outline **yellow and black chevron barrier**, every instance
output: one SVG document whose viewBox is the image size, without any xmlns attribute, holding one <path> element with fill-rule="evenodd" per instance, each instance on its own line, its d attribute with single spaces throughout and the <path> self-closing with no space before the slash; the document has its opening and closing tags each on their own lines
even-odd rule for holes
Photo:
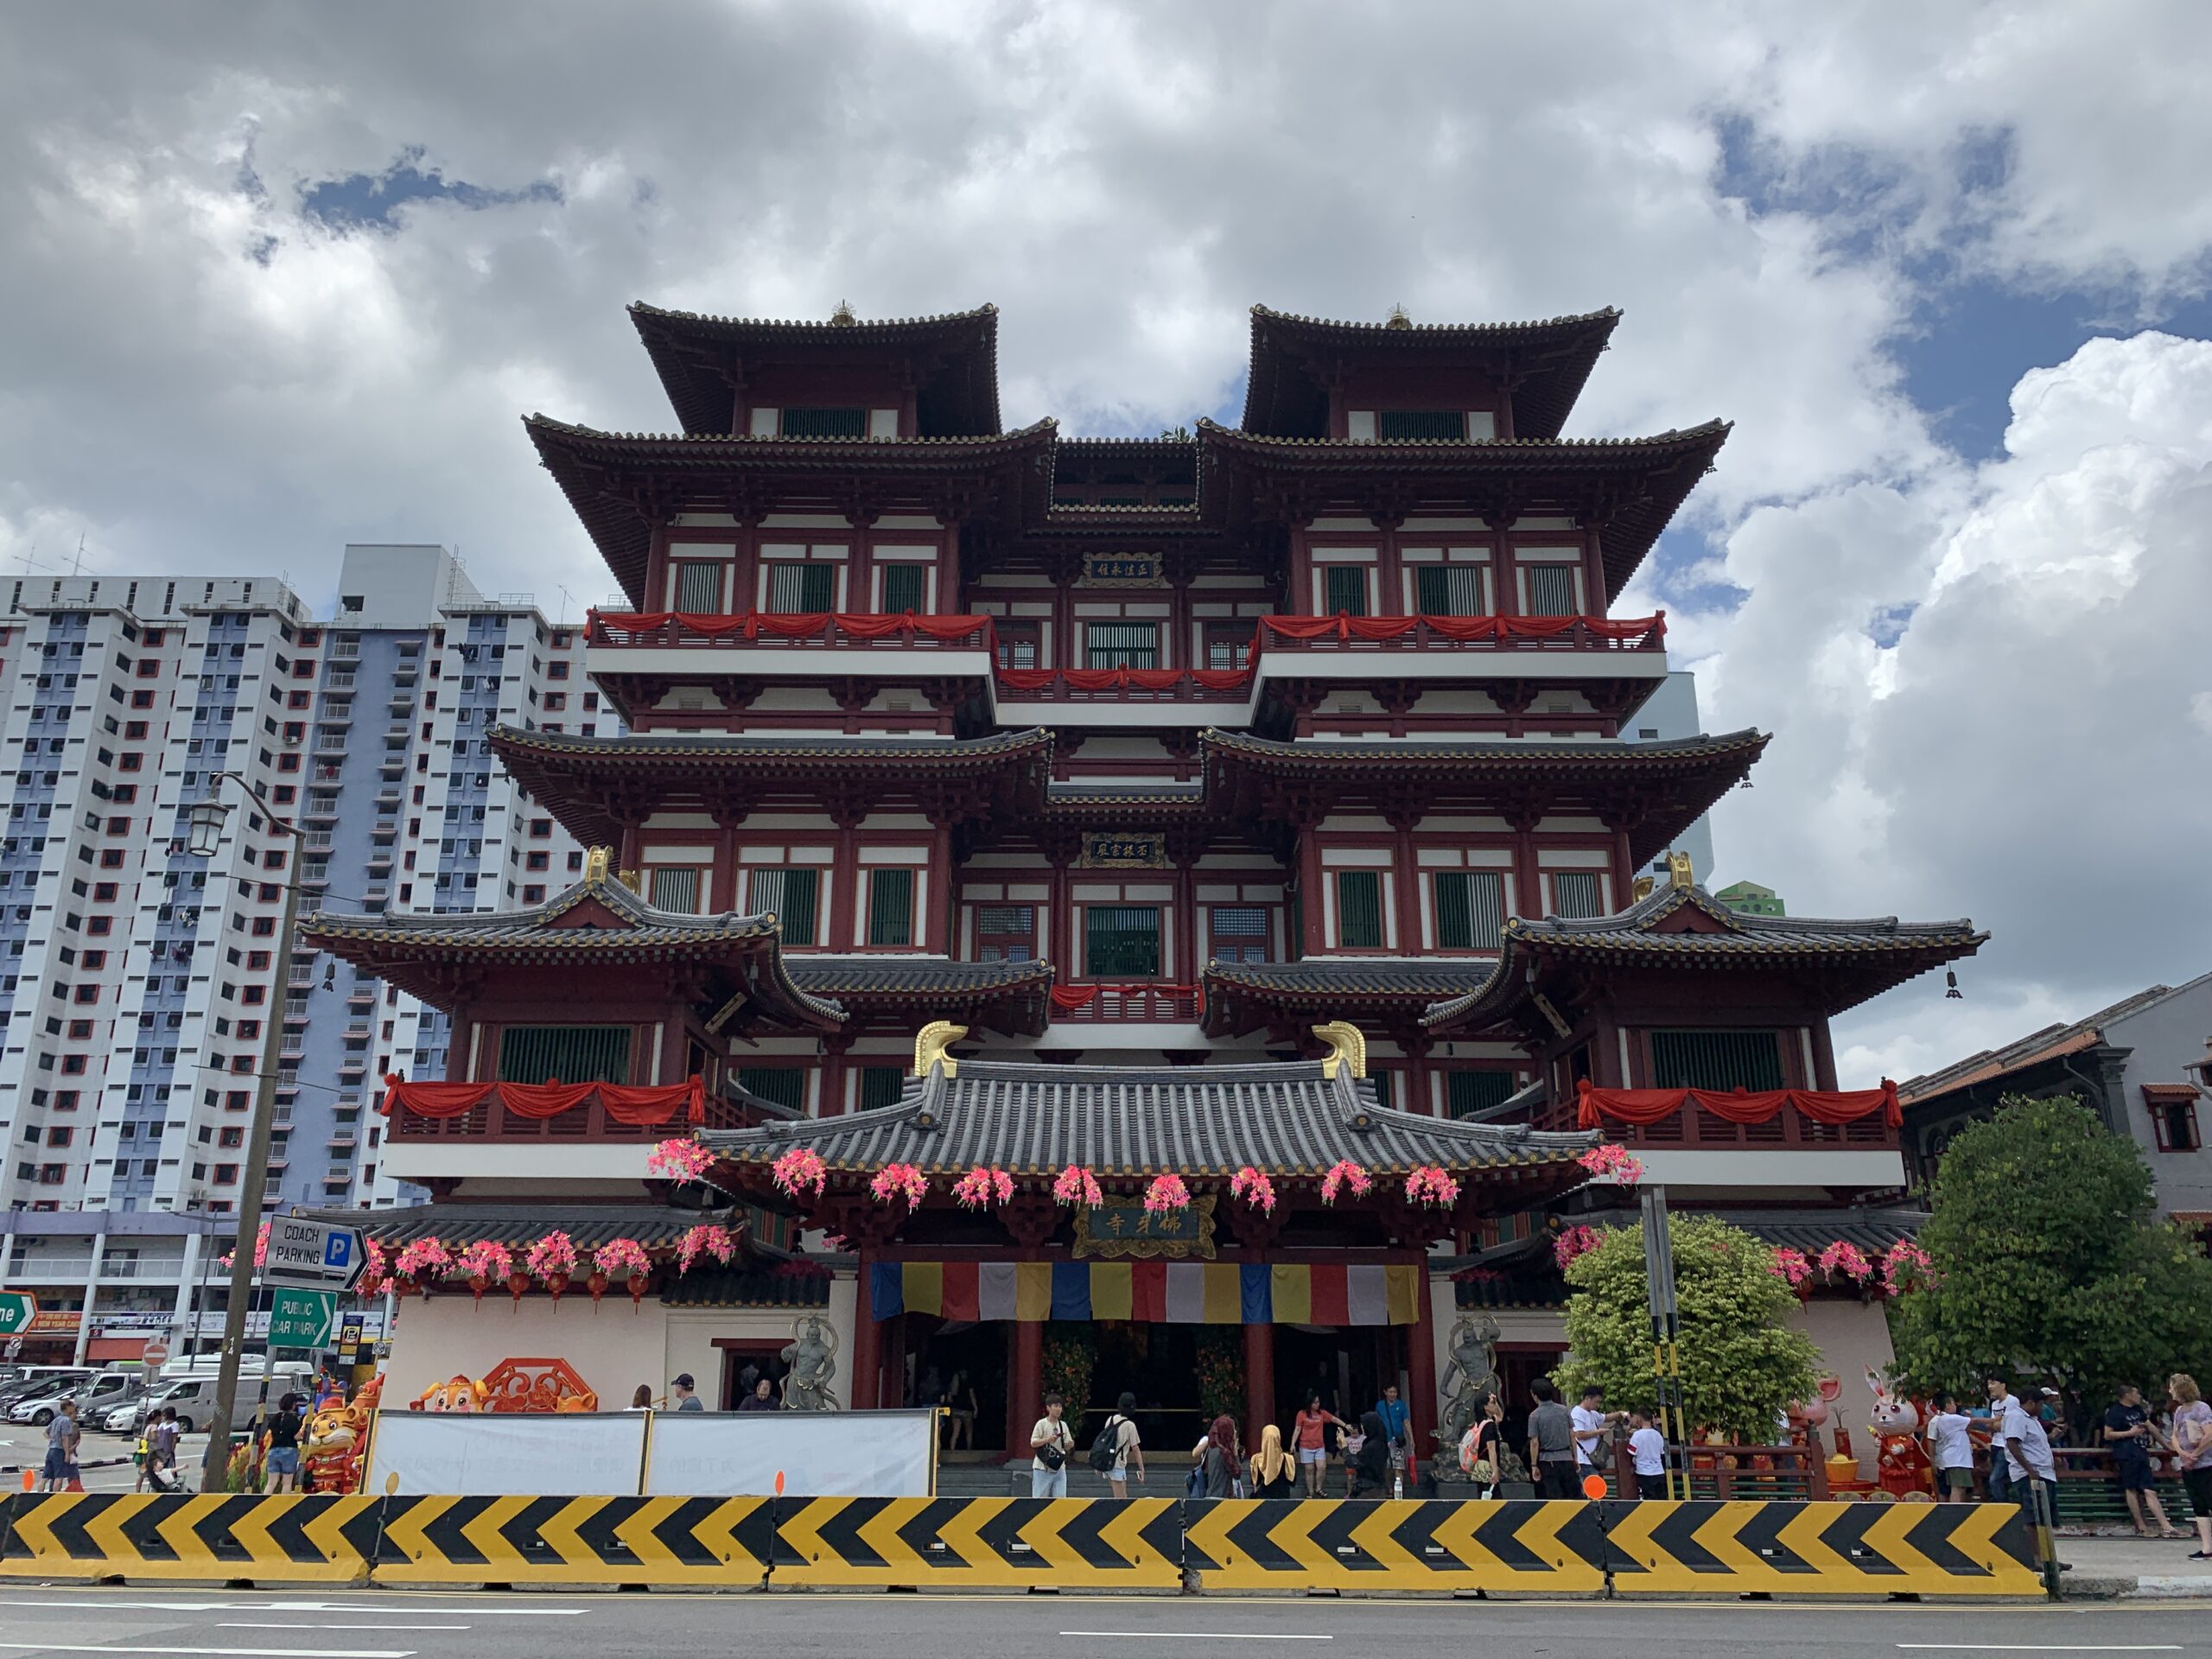
<svg viewBox="0 0 2212 1659">
<path fill-rule="evenodd" d="M 775 1533 L 774 1500 L 761 1497 L 435 1496 L 388 1498 L 372 1581 L 383 1585 L 518 1584 L 625 1584 L 759 1588 L 766 1584 Z"/>
<path fill-rule="evenodd" d="M 375 1554 L 384 1500 L 359 1497 L 81 1493 L 15 1497 L 0 1541 L 0 1577 L 45 1580 L 233 1580 L 349 1584 L 365 1582 Z"/>
<path fill-rule="evenodd" d="M 983 1499 L 823 1497 L 785 1501 L 780 1508 L 771 1585 L 821 1587 L 1179 1589 L 1182 1580 L 1183 1538 L 1179 1502 L 1172 1499 Z"/>
<path fill-rule="evenodd" d="M 2044 1590 L 2020 1510 L 2011 1504 L 1655 1501 L 1602 1505 L 1614 1593 L 1630 1596 L 1709 1592 L 1831 1595 L 2035 1596 Z"/>
<path fill-rule="evenodd" d="M 1458 1502 L 1409 1500 L 1377 1502 L 1222 1500 L 1185 1503 L 1185 1561 L 1202 1590 L 1602 1592 L 1606 1584 L 1605 1541 L 1597 1505 L 1568 1501 Z"/>
</svg>

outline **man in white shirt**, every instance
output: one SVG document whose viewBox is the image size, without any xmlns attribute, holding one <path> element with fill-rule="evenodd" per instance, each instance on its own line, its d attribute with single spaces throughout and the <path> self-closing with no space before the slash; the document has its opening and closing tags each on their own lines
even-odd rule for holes
<svg viewBox="0 0 2212 1659">
<path fill-rule="evenodd" d="M 1956 1410 L 1953 1395 L 1939 1391 L 1931 1402 L 1931 1412 L 1925 1428 L 1926 1440 L 1935 1471 L 1938 1502 L 1972 1502 L 1974 1495 L 1973 1446 L 1969 1435 L 1970 1419 Z"/>
<path fill-rule="evenodd" d="M 1580 1403 L 1572 1412 L 1578 1481 L 1594 1472 L 1600 1472 L 1599 1459 L 1603 1433 L 1611 1426 L 1625 1421 L 1627 1413 L 1605 1410 L 1603 1390 L 1593 1385 L 1584 1389 Z"/>
<path fill-rule="evenodd" d="M 1665 1467 L 1665 1439 L 1654 1423 L 1653 1413 L 1638 1407 L 1628 1414 L 1633 1430 L 1629 1438 L 1639 1499 L 1662 1499 L 1669 1497 Z"/>
<path fill-rule="evenodd" d="M 1064 1402 L 1059 1394 L 1047 1394 L 1045 1399 L 1046 1414 L 1033 1427 L 1032 1497 L 1060 1498 L 1067 1497 L 1066 1459 L 1075 1445 L 1071 1428 L 1063 1421 Z"/>
<path fill-rule="evenodd" d="M 2055 1462 L 2039 1416 L 2019 1397 L 2006 1392 L 2003 1400 L 2003 1414 L 1995 1434 L 2003 1443 L 2012 1490 L 2017 1495 L 2031 1535 L 2037 1539 L 2039 1557 L 2048 1547 L 2042 1541 L 2047 1535 L 2039 1530 L 2055 1521 L 2056 1492 Z"/>
</svg>

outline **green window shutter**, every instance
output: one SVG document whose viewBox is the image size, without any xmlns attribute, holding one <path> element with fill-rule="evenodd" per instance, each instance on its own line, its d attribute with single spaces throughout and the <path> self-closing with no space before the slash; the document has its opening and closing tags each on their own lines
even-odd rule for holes
<svg viewBox="0 0 2212 1659">
<path fill-rule="evenodd" d="M 876 869 L 870 874 L 868 941 L 871 945 L 906 946 L 913 943 L 913 899 L 914 873 L 909 869 Z"/>
<path fill-rule="evenodd" d="M 1433 877 L 1438 949 L 1492 951 L 1500 948 L 1504 912 L 1503 876 L 1496 871 L 1440 872 Z"/>
<path fill-rule="evenodd" d="M 578 1027 L 506 1027 L 500 1033 L 498 1081 L 521 1084 L 607 1082 L 623 1084 L 629 1084 L 632 1029 L 626 1026 L 585 1026 Z"/>
<path fill-rule="evenodd" d="M 902 1068 L 896 1066 L 867 1066 L 861 1070 L 858 1093 L 858 1109 L 866 1110 L 895 1103 L 900 1097 L 906 1075 Z"/>
<path fill-rule="evenodd" d="M 1367 572 L 1364 566 L 1340 564 L 1324 565 L 1324 613 L 1329 615 L 1363 616 L 1367 614 Z"/>
<path fill-rule="evenodd" d="M 1447 1109 L 1452 1118 L 1461 1118 L 1499 1106 L 1516 1090 L 1518 1084 L 1510 1071 L 1463 1070 L 1447 1072 Z"/>
<path fill-rule="evenodd" d="M 1384 940 L 1382 911 L 1380 874 L 1373 871 L 1350 871 L 1338 874 L 1338 944 L 1347 949 L 1381 948 Z"/>
<path fill-rule="evenodd" d="M 1595 918 L 1602 914 L 1600 880 L 1594 872 L 1555 873 L 1552 877 L 1554 916 L 1568 919 Z"/>
<path fill-rule="evenodd" d="M 740 1086 L 751 1093 L 795 1111 L 804 1110 L 807 1073 L 801 1068 L 753 1066 L 738 1068 L 736 1075 Z"/>
<path fill-rule="evenodd" d="M 836 407 L 785 408 L 781 412 L 781 436 L 796 437 L 861 438 L 868 435 L 868 411 L 863 408 Z"/>
<path fill-rule="evenodd" d="M 1085 970 L 1088 977 L 1106 979 L 1157 977 L 1160 971 L 1160 911 L 1155 906 L 1090 906 L 1085 912 Z"/>
<path fill-rule="evenodd" d="M 1377 414 L 1377 437 L 1382 440 L 1453 442 L 1464 439 L 1465 429 L 1464 414 L 1458 410 L 1382 410 Z"/>
<path fill-rule="evenodd" d="M 1370 1073 L 1370 1081 L 1374 1084 L 1379 1104 L 1386 1109 L 1395 1106 L 1395 1076 L 1388 1071 L 1375 1071 Z"/>
<path fill-rule="evenodd" d="M 750 878 L 750 910 L 753 914 L 773 913 L 778 917 L 783 944 L 787 946 L 816 944 L 819 873 L 811 868 L 783 869 L 755 869 Z"/>
<path fill-rule="evenodd" d="M 1784 1088 L 1778 1035 L 1773 1031 L 1656 1030 L 1650 1033 L 1655 1086 L 1664 1089 L 1694 1088 L 1721 1091 L 1742 1088 L 1758 1092 Z"/>
<path fill-rule="evenodd" d="M 896 615 L 909 612 L 921 613 L 926 611 L 927 567 L 916 563 L 893 563 L 883 566 L 882 613 Z"/>
<path fill-rule="evenodd" d="M 656 867 L 650 871 L 650 902 L 658 909 L 695 914 L 698 912 L 701 886 L 701 870 L 696 867 Z"/>
<path fill-rule="evenodd" d="M 1091 622 L 1086 627 L 1087 666 L 1092 669 L 1127 668 L 1149 670 L 1158 666 L 1158 629 L 1152 622 Z"/>
<path fill-rule="evenodd" d="M 1416 576 L 1419 612 L 1424 615 L 1471 616 L 1482 614 L 1483 569 L 1471 563 L 1418 567 Z"/>
<path fill-rule="evenodd" d="M 1573 616 L 1579 613 L 1574 566 L 1565 563 L 1530 563 L 1522 566 L 1526 576 L 1528 593 L 1528 615 L 1550 617 Z"/>
<path fill-rule="evenodd" d="M 718 563 L 688 561 L 677 563 L 676 610 L 689 613 L 717 613 L 723 609 L 721 594 L 724 564 Z"/>
</svg>

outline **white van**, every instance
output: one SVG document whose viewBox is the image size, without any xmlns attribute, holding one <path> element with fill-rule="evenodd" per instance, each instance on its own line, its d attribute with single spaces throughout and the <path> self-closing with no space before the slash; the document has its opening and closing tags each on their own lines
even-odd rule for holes
<svg viewBox="0 0 2212 1659">
<path fill-rule="evenodd" d="M 143 1425 L 146 1413 L 159 1408 L 175 1408 L 181 1433 L 195 1433 L 207 1428 L 211 1424 L 217 1389 L 219 1364 L 209 1358 L 165 1367 L 135 1421 L 124 1427 L 111 1417 L 109 1427 L 133 1433 Z M 283 1362 L 267 1370 L 264 1356 L 247 1355 L 242 1359 L 230 1426 L 234 1432 L 249 1427 L 264 1408 L 271 1411 L 286 1393 L 312 1394 L 317 1375 L 314 1367 Z M 267 1383 L 265 1400 L 262 1385 L 265 1375 Z"/>
</svg>

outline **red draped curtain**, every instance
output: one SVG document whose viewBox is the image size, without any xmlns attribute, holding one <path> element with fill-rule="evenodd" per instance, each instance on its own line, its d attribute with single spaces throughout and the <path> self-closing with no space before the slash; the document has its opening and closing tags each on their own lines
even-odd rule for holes
<svg viewBox="0 0 2212 1659">
<path fill-rule="evenodd" d="M 705 1120 L 705 1094 L 702 1079 L 696 1075 L 672 1085 L 632 1087 L 603 1083 L 524 1084 L 511 1083 L 412 1083 L 395 1076 L 385 1078 L 387 1092 L 381 1109 L 388 1116 L 396 1112 L 430 1120 L 459 1117 L 489 1100 L 496 1090 L 505 1109 L 526 1120 L 546 1120 L 575 1109 L 596 1094 L 608 1118 L 631 1127 L 650 1127 L 669 1123 L 681 1115 L 686 1124 L 699 1125 Z"/>
<path fill-rule="evenodd" d="M 1835 1127 L 1878 1113 L 1891 1128 L 1902 1127 L 1901 1108 L 1894 1083 L 1885 1078 L 1878 1089 L 1851 1091 L 1774 1090 L 1765 1091 L 1716 1091 L 1691 1089 L 1662 1090 L 1598 1089 L 1584 1079 L 1579 1086 L 1578 1126 L 1586 1130 L 1600 1128 L 1605 1119 L 1636 1125 L 1647 1125 L 1672 1118 L 1690 1103 L 1731 1123 L 1744 1125 L 1769 1122 L 1787 1105 L 1814 1122 Z"/>
</svg>

